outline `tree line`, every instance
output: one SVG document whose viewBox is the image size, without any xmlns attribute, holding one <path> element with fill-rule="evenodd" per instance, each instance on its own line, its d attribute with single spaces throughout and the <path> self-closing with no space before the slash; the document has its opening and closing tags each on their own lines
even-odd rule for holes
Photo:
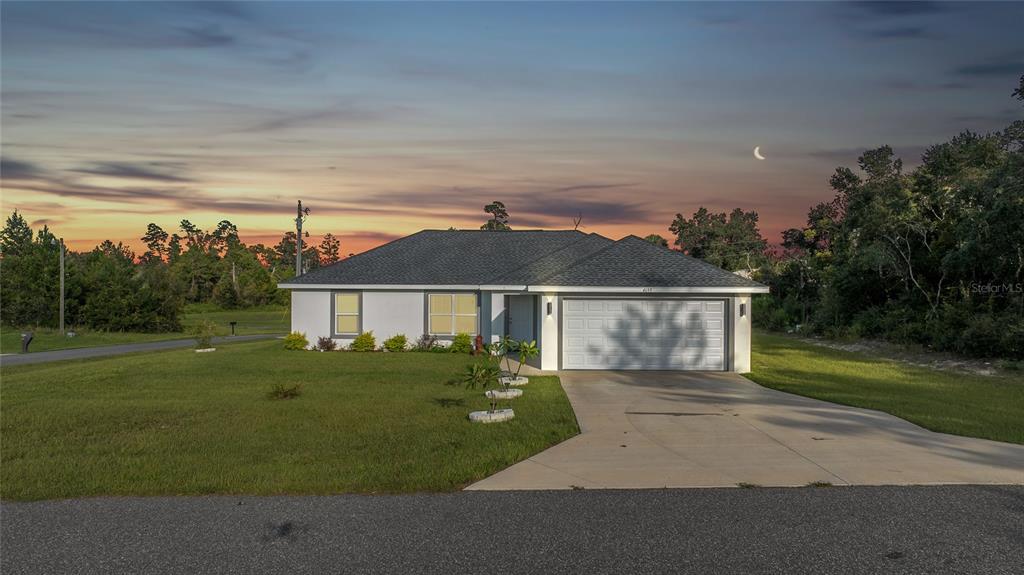
<svg viewBox="0 0 1024 575">
<path fill-rule="evenodd" d="M 858 159 L 858 170 L 840 166 L 829 181 L 834 198 L 809 208 L 804 226 L 784 231 L 779 248 L 771 249 L 757 230 L 757 213 L 734 210 L 731 214 L 713 214 L 701 207 L 689 220 L 678 214 L 670 229 L 680 250 L 730 270 L 745 270 L 772 289 L 769 296 L 756 298 L 754 320 L 765 327 L 837 336 L 870 337 L 978 356 L 1024 358 L 1024 120 L 1017 120 L 1001 131 L 987 134 L 966 132 L 926 150 L 919 165 L 908 172 L 888 145 L 867 151 Z M 1024 102 L 1024 76 L 1014 96 Z"/>
<path fill-rule="evenodd" d="M 227 309 L 288 303 L 287 293 L 276 288 L 276 284 L 295 275 L 296 232 L 287 232 L 275 246 L 247 245 L 239 239 L 237 226 L 224 219 L 213 230 L 205 230 L 184 219 L 172 234 L 152 222 L 141 238 L 147 249 L 138 255 L 127 246 L 107 240 L 88 252 L 67 252 L 65 260 L 65 309 L 67 325 L 99 330 L 156 332 L 180 330 L 179 316 L 185 303 L 212 303 Z M 0 249 L 2 253 L 0 280 L 0 314 L 5 324 L 18 327 L 57 325 L 59 316 L 59 241 L 47 226 L 34 232 L 21 214 L 14 210 L 0 232 Z M 319 245 L 303 246 L 303 263 L 305 271 L 340 260 L 340 240 L 327 233 Z"/>
</svg>

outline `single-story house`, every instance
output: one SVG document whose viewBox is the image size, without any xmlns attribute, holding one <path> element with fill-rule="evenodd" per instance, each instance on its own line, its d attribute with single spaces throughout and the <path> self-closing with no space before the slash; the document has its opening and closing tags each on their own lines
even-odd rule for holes
<svg viewBox="0 0 1024 575">
<path fill-rule="evenodd" d="M 618 369 L 750 371 L 751 294 L 768 292 L 768 287 L 702 261 L 631 236 L 615 241 L 600 235 L 573 231 L 524 231 L 424 230 L 289 280 L 278 287 L 291 290 L 291 330 L 304 333 L 311 342 L 327 336 L 346 346 L 360 333 L 373 331 L 378 341 L 402 333 L 412 341 L 427 333 L 447 342 L 461 332 L 493 342 L 506 334 L 518 340 L 535 340 L 541 352 L 535 364 L 543 370 Z"/>
</svg>

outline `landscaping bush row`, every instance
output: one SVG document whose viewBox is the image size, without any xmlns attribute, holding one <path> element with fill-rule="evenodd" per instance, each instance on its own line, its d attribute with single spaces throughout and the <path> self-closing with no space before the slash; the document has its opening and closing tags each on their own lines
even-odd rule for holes
<svg viewBox="0 0 1024 575">
<path fill-rule="evenodd" d="M 316 344 L 311 346 L 305 334 L 298 332 L 293 332 L 284 337 L 284 347 L 288 350 L 306 350 L 329 351 L 344 350 L 362 352 L 382 351 L 391 352 L 402 352 L 406 351 L 419 352 L 458 353 L 469 354 L 473 352 L 474 345 L 470 334 L 462 333 L 455 335 L 450 344 L 446 346 L 439 343 L 436 336 L 424 334 L 414 343 L 410 344 L 406 335 L 398 334 L 387 339 L 378 347 L 376 338 L 371 330 L 358 335 L 346 348 L 339 347 L 334 339 L 327 337 L 319 337 Z"/>
</svg>

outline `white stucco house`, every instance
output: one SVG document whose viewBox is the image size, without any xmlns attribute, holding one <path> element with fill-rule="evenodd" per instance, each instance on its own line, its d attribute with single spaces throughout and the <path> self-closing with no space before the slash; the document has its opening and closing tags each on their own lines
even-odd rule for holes
<svg viewBox="0 0 1024 575">
<path fill-rule="evenodd" d="M 768 287 L 688 256 L 631 236 L 615 241 L 600 235 L 571 231 L 519 231 L 425 230 L 311 272 L 278 285 L 291 291 L 291 330 L 304 333 L 314 343 L 318 337 L 330 337 L 345 346 L 359 333 L 373 331 L 378 341 L 402 333 L 412 341 L 427 333 L 449 342 L 456 333 L 467 333 L 491 342 L 507 334 L 518 340 L 536 340 L 541 352 L 535 363 L 543 370 L 605 369 L 750 371 L 751 294 L 768 292 Z"/>
</svg>

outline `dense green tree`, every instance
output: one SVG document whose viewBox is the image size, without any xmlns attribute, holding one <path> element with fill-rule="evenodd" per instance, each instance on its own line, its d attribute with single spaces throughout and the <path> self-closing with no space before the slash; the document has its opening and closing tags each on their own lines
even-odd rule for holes
<svg viewBox="0 0 1024 575">
<path fill-rule="evenodd" d="M 678 213 L 669 229 L 676 237 L 674 244 L 687 254 L 728 270 L 754 269 L 764 263 L 766 257 L 767 241 L 761 236 L 757 226 L 758 216 L 754 211 L 746 212 L 738 208 L 729 213 L 711 213 L 705 207 L 700 207 L 689 220 Z"/>
<path fill-rule="evenodd" d="M 273 251 L 268 254 L 274 267 L 289 267 L 294 270 L 295 266 L 296 240 L 296 233 L 293 231 L 287 231 L 282 237 L 278 244 L 274 246 Z M 304 273 L 320 267 L 320 253 L 316 246 L 309 245 L 304 242 L 302 255 L 303 267 Z M 303 237 L 309 237 L 308 231 Z"/>
<path fill-rule="evenodd" d="M 340 260 L 340 240 L 331 233 L 326 233 L 322 239 L 319 250 L 320 252 L 323 266 L 335 263 Z"/>
<path fill-rule="evenodd" d="M 237 227 L 227 220 L 221 221 L 210 233 L 183 219 L 179 234 L 170 234 L 151 222 L 142 238 L 147 250 L 138 258 L 124 245 L 104 242 L 91 252 L 80 254 L 68 251 L 66 261 L 66 317 L 68 325 L 105 330 L 161 331 L 179 329 L 178 315 L 184 302 L 214 302 L 226 307 L 242 307 L 272 303 L 287 304 L 289 295 L 275 286 L 293 275 L 292 265 L 279 266 L 282 254 L 261 245 L 247 246 L 239 239 Z M 59 304 L 59 242 L 46 227 L 34 233 L 21 215 L 16 212 L 11 214 L 0 234 L 0 315 L 6 324 L 20 327 L 57 325 Z M 316 247 L 305 251 L 314 266 L 319 262 Z"/>
<path fill-rule="evenodd" d="M 650 234 L 644 238 L 644 240 L 654 245 L 667 248 L 669 247 L 668 240 L 660 235 L 656 234 Z"/>
<path fill-rule="evenodd" d="M 149 223 L 147 227 L 147 232 L 140 239 L 144 242 L 147 247 L 147 251 L 142 257 L 145 259 L 163 259 L 169 255 L 168 241 L 169 237 L 168 233 L 155 223 Z"/>
<path fill-rule="evenodd" d="M 506 231 L 512 229 L 509 225 L 509 215 L 505 206 L 501 201 L 494 201 L 484 207 L 484 211 L 492 217 L 479 229 L 486 230 Z"/>
<path fill-rule="evenodd" d="M 3 255 L 17 255 L 30 247 L 33 239 L 33 232 L 22 215 L 15 210 L 7 219 L 4 227 L 0 234 L 0 249 Z"/>
<path fill-rule="evenodd" d="M 919 166 L 907 174 L 889 146 L 867 151 L 858 160 L 858 171 L 840 166 L 830 180 L 834 201 L 811 208 L 805 228 L 787 230 L 783 235 L 783 254 L 761 270 L 759 278 L 771 286 L 772 293 L 754 319 L 775 328 L 805 322 L 808 329 L 829 334 L 847 334 L 875 337 L 983 356 L 1024 357 L 1024 141 L 1024 122 L 1015 122 L 1002 132 L 983 135 L 967 132 L 927 149 Z"/>
<path fill-rule="evenodd" d="M 166 270 L 152 262 L 146 265 L 136 266 L 134 253 L 121 243 L 114 244 L 108 239 L 82 258 L 80 278 L 82 293 L 87 295 L 74 316 L 74 323 L 101 330 L 118 331 L 170 331 L 180 329 L 177 315 L 180 308 L 180 301 L 175 295 Z"/>
<path fill-rule="evenodd" d="M 0 234 L 0 247 L 3 251 L 0 261 L 0 316 L 7 324 L 22 326 L 49 325 L 56 323 L 59 309 L 59 242 L 45 227 L 35 235 L 21 215 L 15 211 L 7 220 Z"/>
</svg>

